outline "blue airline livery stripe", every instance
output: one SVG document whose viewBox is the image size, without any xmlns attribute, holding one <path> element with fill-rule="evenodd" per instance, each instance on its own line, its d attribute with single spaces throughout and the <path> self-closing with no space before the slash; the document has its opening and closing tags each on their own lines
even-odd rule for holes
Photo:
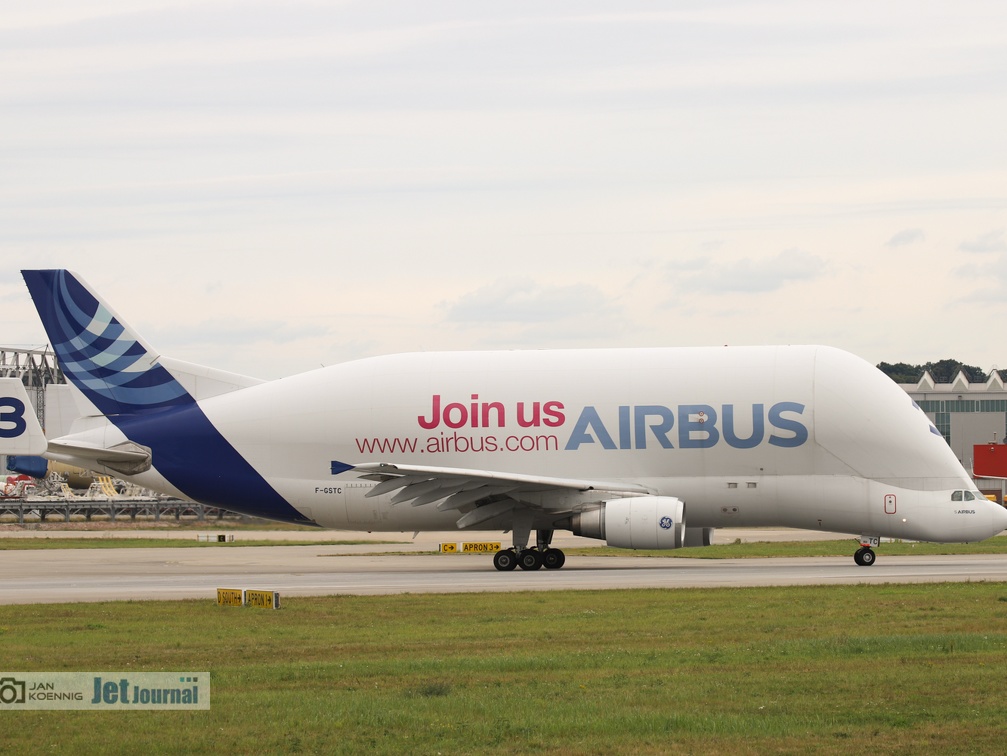
<svg viewBox="0 0 1007 756">
<path fill-rule="evenodd" d="M 224 508 L 264 518 L 296 522 L 310 521 L 290 505 L 220 433 L 197 404 L 156 412 L 109 418 L 129 439 L 152 449 L 153 463 L 158 472 L 190 498 Z"/>
</svg>

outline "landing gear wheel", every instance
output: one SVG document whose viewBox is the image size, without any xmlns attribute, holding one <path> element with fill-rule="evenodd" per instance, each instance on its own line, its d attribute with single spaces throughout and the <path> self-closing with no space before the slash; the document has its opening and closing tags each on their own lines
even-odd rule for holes
<svg viewBox="0 0 1007 756">
<path fill-rule="evenodd" d="M 513 549 L 500 550 L 494 555 L 493 562 L 496 569 L 500 571 L 513 571 L 517 566 L 518 562 L 517 555 Z"/>
<path fill-rule="evenodd" d="M 553 548 L 548 548 L 542 555 L 542 564 L 547 569 L 561 569 L 565 563 L 565 555 L 563 551 Z"/>
<path fill-rule="evenodd" d="M 855 552 L 854 557 L 855 563 L 859 566 L 872 566 L 876 560 L 876 556 L 872 549 L 868 547 L 862 547 Z"/>
<path fill-rule="evenodd" d="M 542 554 L 536 549 L 524 549 L 518 556 L 518 565 L 524 570 L 532 571 L 540 569 L 543 565 L 543 561 Z"/>
</svg>

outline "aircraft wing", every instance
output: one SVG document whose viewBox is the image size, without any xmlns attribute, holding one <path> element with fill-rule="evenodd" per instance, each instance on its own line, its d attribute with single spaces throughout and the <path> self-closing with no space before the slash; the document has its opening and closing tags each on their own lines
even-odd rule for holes
<svg viewBox="0 0 1007 756">
<path fill-rule="evenodd" d="M 377 463 L 362 463 L 354 465 L 354 471 L 362 473 L 361 477 L 379 482 L 365 497 L 374 497 L 400 489 L 392 498 L 392 504 L 410 502 L 414 507 L 438 501 L 438 510 L 457 510 L 472 504 L 476 507 L 461 516 L 458 522 L 458 528 L 471 527 L 520 506 L 535 506 L 527 499 L 539 500 L 566 493 L 597 491 L 621 494 L 649 495 L 654 492 L 645 486 L 630 483 L 515 474 L 471 469 Z"/>
</svg>

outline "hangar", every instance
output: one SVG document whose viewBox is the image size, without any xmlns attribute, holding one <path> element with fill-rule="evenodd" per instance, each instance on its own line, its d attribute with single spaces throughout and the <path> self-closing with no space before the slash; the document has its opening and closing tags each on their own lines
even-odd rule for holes
<svg viewBox="0 0 1007 756">
<path fill-rule="evenodd" d="M 1001 504 L 1007 491 L 1007 480 L 992 475 L 1007 475 L 1007 388 L 998 370 L 992 370 L 985 383 L 970 383 L 961 370 L 950 383 L 937 383 L 927 371 L 916 384 L 899 384 L 927 415 L 952 449 L 965 468 L 972 473 L 980 490 L 987 495 L 995 495 Z"/>
</svg>

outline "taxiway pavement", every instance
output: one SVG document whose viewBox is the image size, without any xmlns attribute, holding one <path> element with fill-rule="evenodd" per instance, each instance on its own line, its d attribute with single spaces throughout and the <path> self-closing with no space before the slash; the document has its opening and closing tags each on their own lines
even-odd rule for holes
<svg viewBox="0 0 1007 756">
<path fill-rule="evenodd" d="M 326 545 L 322 544 L 243 547 L 0 550 L 0 604 L 195 598 L 215 599 L 217 588 L 241 588 L 277 591 L 286 596 L 548 590 L 833 584 L 1007 581 L 1007 555 L 887 557 L 882 544 L 873 567 L 856 567 L 851 556 L 839 558 L 701 559 L 640 557 L 569 557 L 563 570 L 501 573 L 493 568 L 490 555 L 409 553 L 433 549 L 446 534 L 425 534 L 415 541 L 400 534 L 374 534 L 372 538 L 406 541 L 396 544 Z M 597 543 L 569 537 L 555 539 L 555 545 L 568 548 L 576 542 Z M 261 532 L 242 531 L 235 537 L 261 540 Z M 359 534 L 328 534 L 325 539 L 359 538 Z M 756 540 L 772 540 L 772 531 L 761 531 Z M 778 538 L 791 537 L 790 531 L 781 531 Z M 460 541 L 456 532 L 450 540 Z"/>
</svg>

